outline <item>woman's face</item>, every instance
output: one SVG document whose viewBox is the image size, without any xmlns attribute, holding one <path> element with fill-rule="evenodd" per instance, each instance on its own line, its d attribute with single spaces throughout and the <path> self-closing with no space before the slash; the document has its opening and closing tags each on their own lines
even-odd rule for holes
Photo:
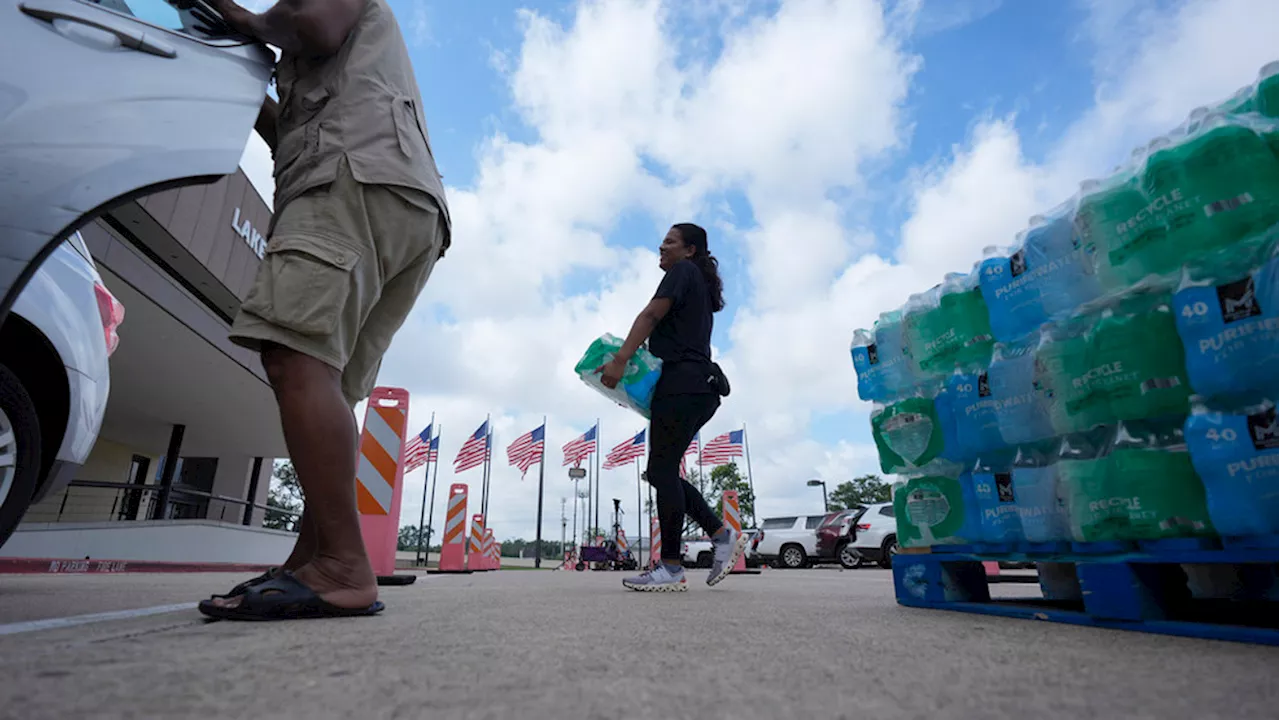
<svg viewBox="0 0 1280 720">
<path fill-rule="evenodd" d="M 659 250 L 660 259 L 659 264 L 661 269 L 666 270 L 682 260 L 691 258 L 696 250 L 693 246 L 685 244 L 680 230 L 672 227 L 664 238 Z"/>
</svg>

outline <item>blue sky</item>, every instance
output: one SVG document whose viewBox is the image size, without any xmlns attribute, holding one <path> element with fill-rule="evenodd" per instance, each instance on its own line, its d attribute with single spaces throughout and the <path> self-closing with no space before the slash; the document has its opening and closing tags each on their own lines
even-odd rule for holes
<svg viewBox="0 0 1280 720">
<path fill-rule="evenodd" d="M 703 437 L 750 425 L 753 471 L 763 515 L 814 510 L 804 479 L 821 476 L 831 484 L 876 469 L 865 404 L 857 401 L 848 348 L 850 333 L 952 271 L 967 271 L 986 245 L 1009 243 L 1028 217 L 1066 198 L 1080 181 L 1113 167 L 1134 146 L 1174 127 L 1197 105 L 1224 98 L 1276 57 L 1277 4 L 1263 0 L 786 0 L 729 0 L 484 3 L 390 0 L 405 33 L 423 96 L 433 147 L 448 186 L 455 242 L 385 359 L 380 382 L 411 389 L 414 431 L 434 412 L 446 424 L 443 455 L 450 459 L 466 434 L 492 413 L 500 448 L 548 416 L 548 447 L 558 448 L 601 416 L 606 447 L 640 429 L 643 420 L 603 400 L 572 375 L 571 366 L 591 339 L 606 331 L 622 335 L 658 281 L 654 250 L 668 224 L 691 219 L 707 227 L 725 277 L 728 308 L 718 317 L 713 344 L 735 387 Z M 508 467 L 495 467 L 491 524 L 500 537 L 532 536 L 533 486 Z M 605 495 L 635 490 L 633 468 L 603 477 Z M 412 475 L 405 491 L 406 523 L 422 498 L 421 479 Z M 251 146 L 244 164 L 262 190 L 262 155 Z M 561 478 L 557 452 L 547 472 Z M 566 487 L 553 485 L 550 508 Z M 439 481 L 455 481 L 446 464 Z"/>
</svg>

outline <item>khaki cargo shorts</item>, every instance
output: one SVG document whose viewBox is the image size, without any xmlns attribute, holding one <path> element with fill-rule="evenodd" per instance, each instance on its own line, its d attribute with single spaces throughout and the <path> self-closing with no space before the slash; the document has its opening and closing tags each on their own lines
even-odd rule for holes
<svg viewBox="0 0 1280 720">
<path fill-rule="evenodd" d="M 254 282 L 230 330 L 231 341 L 260 352 L 264 343 L 275 343 L 317 359 L 341 371 L 343 393 L 352 405 L 368 397 L 374 387 L 383 355 L 413 307 L 443 249 L 447 231 L 442 215 L 431 196 L 408 188 L 359 184 L 343 159 L 334 182 L 306 192 L 286 204 L 274 221 L 267 248 Z"/>
</svg>

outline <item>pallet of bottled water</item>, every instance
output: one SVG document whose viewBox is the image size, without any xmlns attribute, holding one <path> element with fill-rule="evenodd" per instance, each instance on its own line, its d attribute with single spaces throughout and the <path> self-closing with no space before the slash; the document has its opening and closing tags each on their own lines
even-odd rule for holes
<svg viewBox="0 0 1280 720">
<path fill-rule="evenodd" d="M 1073 198 L 1033 219 L 1009 245 L 989 247 L 968 274 L 953 274 L 854 335 L 851 351 L 861 399 L 875 402 L 870 421 L 883 472 L 898 477 L 893 493 L 901 553 L 895 560 L 895 586 L 900 603 L 1276 644 L 1278 492 L 1276 406 L 1280 385 L 1277 271 L 1277 66 L 1264 66 L 1257 80 L 1218 106 L 1195 109 L 1180 127 L 1134 151 L 1126 163 L 1104 177 L 1084 181 Z M 993 602 L 981 560 L 1033 561 L 1040 570 L 1041 597 Z"/>
</svg>

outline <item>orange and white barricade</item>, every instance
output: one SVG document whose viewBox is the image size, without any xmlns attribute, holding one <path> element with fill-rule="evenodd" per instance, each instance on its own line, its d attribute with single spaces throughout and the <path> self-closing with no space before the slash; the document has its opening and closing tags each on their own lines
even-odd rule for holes
<svg viewBox="0 0 1280 720">
<path fill-rule="evenodd" d="M 738 493 L 732 490 L 727 490 L 723 494 L 724 523 L 740 535 L 742 529 L 741 517 L 739 505 Z M 730 573 L 746 572 L 745 553 L 741 554 Z"/>
<path fill-rule="evenodd" d="M 484 533 L 484 544 L 486 559 L 490 570 L 496 570 L 500 569 L 500 546 L 495 540 L 492 529 L 485 528 Z"/>
<path fill-rule="evenodd" d="M 656 568 L 661 561 L 661 531 L 659 518 L 655 516 L 651 518 L 651 527 L 650 544 L 651 548 L 650 555 L 650 568 Z"/>
<path fill-rule="evenodd" d="M 404 437 L 409 406 L 409 393 L 402 388 L 378 387 L 373 390 L 369 398 L 360 437 L 357 475 L 357 502 L 363 538 L 375 575 L 390 576 L 394 574 L 403 481 L 403 461 Z"/>
<path fill-rule="evenodd" d="M 564 554 L 564 560 L 561 566 L 558 567 L 557 570 L 573 570 L 576 564 L 576 559 L 573 552 L 567 550 Z"/>
<path fill-rule="evenodd" d="M 438 570 L 442 572 L 467 572 L 466 549 L 467 536 L 465 522 L 467 506 L 468 485 L 457 482 L 450 487 L 446 517 L 446 521 Z"/>
<path fill-rule="evenodd" d="M 484 533 L 484 516 L 480 514 L 473 514 L 472 518 L 468 558 L 468 569 L 475 571 L 485 571 L 489 569 L 486 564 L 483 551 Z"/>
</svg>

